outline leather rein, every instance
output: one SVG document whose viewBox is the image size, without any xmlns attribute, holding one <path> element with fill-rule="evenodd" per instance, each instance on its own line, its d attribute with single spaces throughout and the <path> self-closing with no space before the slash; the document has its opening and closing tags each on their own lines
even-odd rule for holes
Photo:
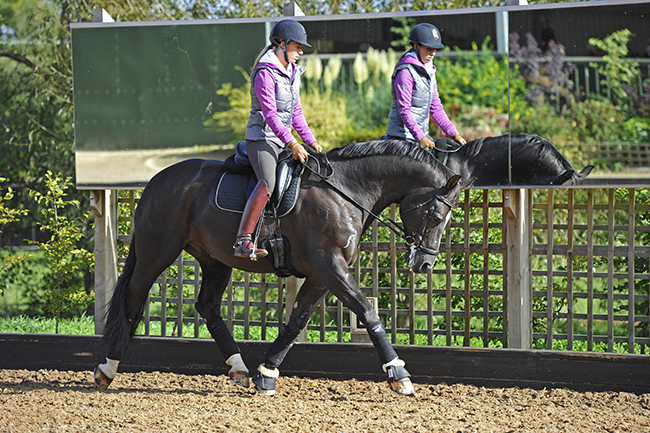
<svg viewBox="0 0 650 433">
<path fill-rule="evenodd" d="M 416 249 L 432 255 L 437 255 L 440 251 L 426 247 L 422 244 L 424 236 L 428 227 L 429 221 L 433 220 L 433 209 L 437 200 L 449 207 L 451 212 L 455 207 L 451 202 L 441 195 L 444 185 L 435 193 L 433 197 L 423 202 L 400 212 L 404 213 L 419 209 L 428 205 L 418 228 L 408 235 L 400 225 L 383 212 L 377 215 L 363 206 L 329 181 L 334 173 L 334 169 L 329 162 L 327 155 L 323 153 L 322 155 L 325 159 L 326 164 L 329 168 L 330 174 L 325 176 L 320 173 L 320 161 L 311 154 L 307 155 L 316 161 L 317 166 L 317 170 L 312 169 L 306 162 L 300 162 L 305 167 L 342 196 L 361 210 L 366 212 L 380 223 L 391 230 L 395 235 L 404 240 L 407 247 L 412 247 Z M 382 216 L 392 224 L 392 226 L 379 218 Z"/>
</svg>

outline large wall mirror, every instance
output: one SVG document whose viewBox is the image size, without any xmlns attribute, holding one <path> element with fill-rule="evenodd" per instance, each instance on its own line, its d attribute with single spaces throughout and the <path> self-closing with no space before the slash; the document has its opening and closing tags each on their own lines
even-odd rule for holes
<svg viewBox="0 0 650 433">
<path fill-rule="evenodd" d="M 616 2 L 606 1 L 581 3 L 382 14 L 298 18 L 305 26 L 312 46 L 299 61 L 309 68 L 303 79 L 303 107 L 320 143 L 333 146 L 381 138 L 385 131 L 390 105 L 390 79 L 395 63 L 404 52 L 404 33 L 415 24 L 428 21 L 439 27 L 446 50 L 436 53 L 437 82 L 447 112 L 465 138 L 501 137 L 507 152 L 499 152 L 494 140 L 481 141 L 480 164 L 493 175 L 482 187 L 538 186 L 546 180 L 529 170 L 523 181 L 517 174 L 520 134 L 536 134 L 547 140 L 579 171 L 589 164 L 595 166 L 582 185 L 650 186 L 650 110 L 648 78 L 650 27 L 646 25 L 650 2 Z M 280 18 L 130 23 L 79 23 L 72 26 L 77 188 L 142 188 L 155 173 L 179 160 L 195 157 L 224 159 L 234 152 L 234 143 L 243 139 L 248 113 L 248 76 L 257 53 L 266 45 L 270 28 Z M 627 55 L 615 65 L 602 59 L 606 53 L 592 38 L 609 45 L 614 37 L 620 44 L 628 29 Z M 635 74 L 631 84 L 613 71 L 622 70 Z M 430 131 L 433 138 L 445 138 L 434 122 Z"/>
<path fill-rule="evenodd" d="M 535 133 L 552 140 L 578 170 L 590 163 L 596 167 L 583 183 L 594 185 L 650 186 L 650 82 L 648 76 L 650 65 L 650 4 L 646 2 L 580 2 L 554 5 L 546 5 L 535 8 L 525 6 L 509 11 L 509 47 L 511 74 L 511 109 L 510 118 L 512 131 Z"/>
</svg>

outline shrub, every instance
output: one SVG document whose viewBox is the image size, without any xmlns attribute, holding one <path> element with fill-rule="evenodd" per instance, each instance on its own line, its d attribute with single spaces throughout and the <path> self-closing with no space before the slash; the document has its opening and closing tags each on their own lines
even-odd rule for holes
<svg viewBox="0 0 650 433">
<path fill-rule="evenodd" d="M 437 79 L 440 97 L 445 107 L 458 106 L 463 112 L 473 106 L 484 107 L 491 107 L 499 113 L 508 113 L 508 61 L 507 57 L 499 58 L 493 55 L 489 45 L 490 39 L 487 37 L 480 48 L 474 44 L 472 52 L 463 54 L 456 59 L 441 56 L 433 60 L 437 67 Z M 527 92 L 524 81 L 516 76 L 510 78 L 510 111 L 513 116 L 520 116 L 530 107 L 530 103 L 523 97 Z M 446 47 L 445 52 L 449 51 Z"/>
<path fill-rule="evenodd" d="M 574 100 L 573 91 L 573 84 L 568 78 L 575 68 L 573 64 L 565 62 L 565 47 L 551 40 L 548 45 L 548 49 L 544 53 L 539 47 L 537 42 L 531 33 L 526 33 L 526 46 L 519 45 L 519 37 L 518 33 L 511 33 L 509 42 L 510 60 L 526 82 L 528 91 L 524 98 L 539 107 L 544 104 L 555 105 L 558 113 L 563 106 L 570 107 Z"/>
<path fill-rule="evenodd" d="M 490 107 L 485 108 L 476 106 L 469 107 L 461 111 L 459 106 L 451 106 L 447 111 L 451 120 L 459 130 L 462 136 L 468 141 L 484 137 L 502 135 L 508 133 L 508 117 L 506 113 L 499 113 L 494 108 Z"/>
<path fill-rule="evenodd" d="M 612 99 L 617 103 L 624 105 L 629 105 L 630 101 L 623 87 L 623 83 L 632 84 L 637 81 L 639 73 L 639 66 L 637 62 L 621 60 L 628 54 L 627 44 L 632 35 L 631 31 L 627 29 L 622 29 L 611 34 L 602 40 L 595 38 L 589 38 L 589 44 L 599 49 L 605 53 L 602 58 L 605 63 L 602 65 L 591 63 L 590 66 L 597 69 L 605 78 L 601 81 L 602 85 L 610 90 Z"/>
<path fill-rule="evenodd" d="M 345 135 L 350 133 L 350 127 L 345 99 L 342 95 L 327 89 L 322 93 L 317 85 L 305 85 L 301 93 L 301 102 L 308 122 L 316 139 L 325 150 L 340 145 Z M 216 93 L 227 98 L 229 108 L 223 111 L 216 111 L 211 118 L 205 122 L 204 126 L 215 128 L 220 131 L 231 131 L 236 140 L 244 139 L 249 118 L 251 105 L 250 88 L 251 84 L 250 75 L 240 67 L 235 68 L 241 72 L 245 79 L 245 83 L 240 87 L 233 87 L 231 83 L 225 83 Z M 311 79 L 306 79 L 313 81 L 315 76 L 311 74 Z M 294 136 L 298 136 L 294 130 Z"/>
<path fill-rule="evenodd" d="M 625 118 L 621 111 L 608 100 L 589 99 L 583 102 L 575 104 L 573 108 L 573 125 L 575 129 L 575 140 L 579 142 L 605 142 L 620 141 L 622 134 L 622 125 L 624 124 Z"/>
<path fill-rule="evenodd" d="M 42 206 L 41 211 L 47 222 L 39 225 L 42 231 L 48 232 L 52 235 L 47 242 L 31 242 L 44 251 L 49 268 L 49 273 L 45 278 L 46 286 L 43 297 L 46 311 L 56 317 L 57 321 L 63 316 L 80 312 L 94 301 L 94 293 L 85 293 L 83 280 L 79 273 L 85 269 L 92 269 L 94 265 L 94 256 L 90 251 L 76 247 L 84 235 L 81 231 L 81 221 L 71 220 L 62 215 L 62 210 L 69 206 L 79 206 L 77 200 L 65 200 L 69 188 L 72 184 L 70 178 L 62 179 L 59 175 L 55 176 L 48 170 L 44 180 L 47 190 L 44 194 L 36 191 L 30 191 L 30 195 Z M 83 218 L 88 218 L 90 212 L 86 212 Z"/>
<path fill-rule="evenodd" d="M 245 83 L 240 87 L 233 87 L 231 83 L 226 83 L 215 93 L 228 99 L 227 109 L 222 111 L 218 111 L 213 114 L 211 119 L 205 121 L 204 126 L 215 129 L 222 132 L 231 132 L 236 140 L 243 140 L 244 138 L 250 114 L 251 101 L 250 94 L 250 75 L 242 68 L 236 65 L 235 69 L 240 71 L 245 79 Z"/>
<path fill-rule="evenodd" d="M 5 205 L 13 198 L 14 193 L 11 187 L 9 187 L 4 194 L 0 194 L 0 228 L 6 224 L 16 221 L 22 216 L 26 215 L 29 211 L 22 209 L 13 209 Z M 14 256 L 16 255 L 7 255 L 0 260 L 0 275 L 6 274 L 14 266 L 28 257 L 24 255 Z M 4 287 L 0 287 L 0 295 L 4 294 Z M 7 179 L 0 177 L 0 183 L 7 181 Z M 0 234 L 3 232 L 0 229 Z"/>
<path fill-rule="evenodd" d="M 540 107 L 529 111 L 517 120 L 513 120 L 510 125 L 512 134 L 535 134 L 544 137 L 557 145 L 574 142 L 576 136 L 577 136 L 571 115 L 565 116 L 556 114 L 553 108 L 546 106 Z"/>
<path fill-rule="evenodd" d="M 633 117 L 633 118 L 627 120 L 623 125 L 623 129 L 621 133 L 621 139 L 626 142 L 641 143 L 650 143 L 650 119 L 646 118 Z"/>
</svg>

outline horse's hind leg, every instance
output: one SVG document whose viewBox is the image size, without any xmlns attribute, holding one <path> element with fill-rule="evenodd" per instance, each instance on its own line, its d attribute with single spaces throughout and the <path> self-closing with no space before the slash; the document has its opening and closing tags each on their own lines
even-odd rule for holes
<svg viewBox="0 0 650 433">
<path fill-rule="evenodd" d="M 202 278 L 201 289 L 195 307 L 204 319 L 210 333 L 216 342 L 226 361 L 231 367 L 229 374 L 230 379 L 237 384 L 244 387 L 249 387 L 249 371 L 242 358 L 240 350 L 221 315 L 221 301 L 231 275 L 231 268 L 211 258 L 202 257 L 198 259 L 202 270 Z"/>
<path fill-rule="evenodd" d="M 95 371 L 95 382 L 99 388 L 104 389 L 108 387 L 116 375 L 118 366 L 129 347 L 141 318 L 147 296 L 156 279 L 178 256 L 182 250 L 180 242 L 165 244 L 168 248 L 164 251 L 160 248 L 137 248 L 141 243 L 148 247 L 152 246 L 142 239 L 153 239 L 139 235 L 136 242 L 136 236 L 133 237 L 128 256 L 122 274 L 119 279 L 111 300 L 104 331 L 103 341 L 107 350 L 106 363 L 98 365 Z"/>
<path fill-rule="evenodd" d="M 286 355 L 295 342 L 298 336 L 308 323 L 312 313 L 318 303 L 324 296 L 328 292 L 325 288 L 319 285 L 312 279 L 306 279 L 298 293 L 292 313 L 287 324 L 283 329 L 267 351 L 265 355 L 264 363 L 259 366 L 256 374 L 253 379 L 257 391 L 265 395 L 271 395 L 275 394 L 275 385 L 276 379 L 279 375 L 278 368 L 284 359 Z"/>
</svg>

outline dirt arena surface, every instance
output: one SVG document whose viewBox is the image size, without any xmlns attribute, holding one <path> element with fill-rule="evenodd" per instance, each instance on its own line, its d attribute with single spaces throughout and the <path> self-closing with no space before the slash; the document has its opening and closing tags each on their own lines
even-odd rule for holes
<svg viewBox="0 0 650 433">
<path fill-rule="evenodd" d="M 416 397 L 402 397 L 390 391 L 387 384 L 356 380 L 340 381 L 291 377 L 279 377 L 277 395 L 270 397 L 259 396 L 252 388 L 244 389 L 235 385 L 224 376 L 199 375 L 193 376 L 164 373 L 120 373 L 107 391 L 97 391 L 91 384 L 92 372 L 0 370 L 0 432 L 327 432 L 599 432 L 650 432 L 650 394 L 639 395 L 615 392 L 577 392 L 565 389 L 536 390 L 513 388 L 485 388 L 467 385 L 415 385 Z"/>
</svg>

